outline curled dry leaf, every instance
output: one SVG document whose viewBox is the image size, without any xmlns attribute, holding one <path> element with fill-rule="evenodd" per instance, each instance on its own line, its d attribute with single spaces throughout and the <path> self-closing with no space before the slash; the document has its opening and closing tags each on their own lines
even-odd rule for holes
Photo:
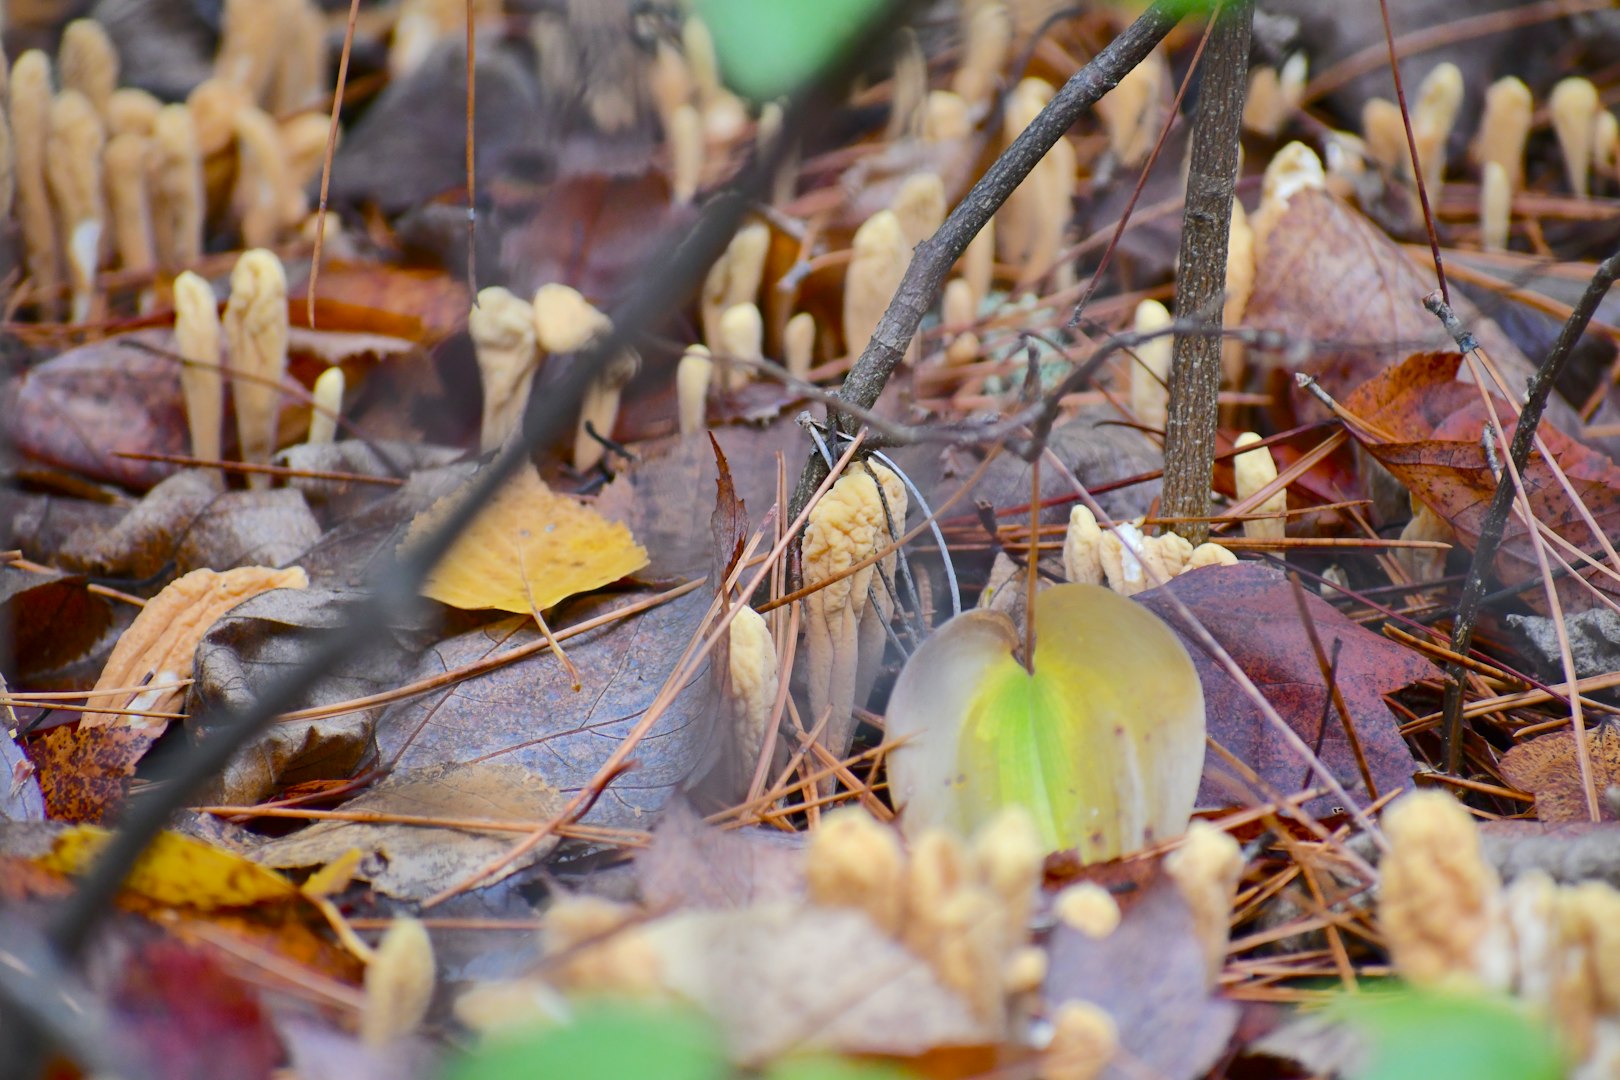
<svg viewBox="0 0 1620 1080">
<path fill-rule="evenodd" d="M 219 572 L 206 569 L 194 570 L 168 585 L 148 602 L 117 642 L 81 717 L 80 726 L 92 728 L 116 725 L 163 728 L 168 722 L 99 711 L 94 708 L 145 709 L 157 712 L 173 711 L 183 702 L 185 690 L 176 684 L 191 677 L 193 656 L 205 632 L 226 612 L 253 596 L 277 588 L 305 589 L 309 582 L 303 569 L 296 567 L 280 570 L 255 565 Z"/>
<path fill-rule="evenodd" d="M 96 711 L 94 707 L 160 712 L 180 712 L 187 692 L 181 681 L 192 678 L 195 652 L 206 631 L 226 612 L 258 594 L 280 588 L 303 589 L 308 582 L 301 568 L 280 571 L 254 566 L 220 573 L 199 569 L 173 582 L 151 600 L 118 640 L 77 727 L 55 727 L 36 741 L 34 754 L 46 803 L 55 820 L 99 822 L 117 810 L 138 762 L 168 725 L 168 719 Z"/>
<path fill-rule="evenodd" d="M 607 520 L 578 501 L 551 491 L 531 466 L 520 471 L 483 509 L 429 574 L 422 589 L 423 595 L 466 610 L 490 608 L 522 614 L 540 613 L 569 596 L 603 587 L 647 565 L 647 555 L 625 526 Z M 416 517 L 403 542 L 408 547 L 448 517 L 464 494 L 457 492 Z"/>
<path fill-rule="evenodd" d="M 1420 500 L 1455 530 L 1459 543 L 1474 548 L 1497 484 L 1480 443 L 1487 416 L 1478 389 L 1457 380 L 1462 357 L 1455 353 L 1418 353 L 1375 377 L 1343 399 L 1343 407 L 1393 437 L 1389 441 L 1353 430 L 1364 447 Z M 1600 529 L 1611 537 L 1620 529 L 1620 470 L 1606 457 L 1584 447 L 1545 422 L 1537 432 L 1570 481 L 1573 490 Z M 1542 457 L 1536 453 L 1522 473 L 1534 517 L 1584 552 L 1599 550 L 1599 542 Z M 1508 585 L 1539 582 L 1540 574 L 1533 538 L 1517 514 L 1509 514 L 1493 570 Z M 1590 608 L 1596 603 L 1589 591 L 1566 577 L 1559 578 L 1559 597 L 1567 614 Z M 1582 565 L 1578 571 L 1595 587 L 1611 596 L 1620 595 L 1620 585 L 1600 569 Z M 1514 437 L 1516 411 L 1506 400 L 1491 395 L 1507 439 Z M 1535 607 L 1546 604 L 1540 589 L 1526 592 L 1525 601 Z"/>
</svg>

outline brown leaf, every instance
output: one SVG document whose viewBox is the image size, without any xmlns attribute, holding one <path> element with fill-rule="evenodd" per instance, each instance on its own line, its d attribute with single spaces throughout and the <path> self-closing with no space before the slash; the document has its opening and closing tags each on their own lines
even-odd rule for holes
<svg viewBox="0 0 1620 1080">
<path fill-rule="evenodd" d="M 111 817 L 123 803 L 128 784 L 139 762 L 161 733 L 161 729 L 122 726 L 109 728 L 82 728 L 76 724 L 53 728 L 29 742 L 28 753 L 35 766 L 49 819 L 68 822 L 99 823 Z"/>
<path fill-rule="evenodd" d="M 459 880 L 507 851 L 522 834 L 404 824 L 326 821 L 254 849 L 250 857 L 264 865 L 281 868 L 321 866 L 358 849 L 364 857 L 356 875 L 384 894 L 418 902 L 439 891 L 449 881 Z M 526 769 L 511 763 L 483 762 L 398 771 L 342 807 L 344 811 L 451 819 L 484 819 L 523 823 L 546 821 L 563 807 L 559 794 Z M 551 839 L 486 883 L 491 884 L 545 857 L 557 841 Z"/>
<path fill-rule="evenodd" d="M 575 176 L 562 179 L 534 194 L 500 198 L 497 211 L 506 227 L 501 230 L 500 264 L 513 291 L 526 296 L 543 284 L 555 282 L 571 285 L 595 303 L 603 304 L 643 270 L 649 257 L 668 231 L 685 226 L 692 218 L 691 208 L 671 206 L 667 179 L 659 172 L 625 177 Z"/>
<path fill-rule="evenodd" d="M 757 828 L 728 830 L 705 823 L 686 799 L 677 799 L 664 810 L 648 847 L 638 852 L 634 860 L 641 901 L 649 910 L 661 913 L 683 908 L 714 909 L 739 908 L 758 903 L 804 898 L 804 834 Z"/>
<path fill-rule="evenodd" d="M 604 516 L 626 523 L 648 551 L 650 563 L 643 575 L 655 579 L 703 575 L 713 570 L 716 550 L 711 530 L 713 502 L 699 495 L 718 483 L 714 452 L 707 438 L 683 438 L 658 446 L 620 475 L 602 491 L 595 506 Z M 776 452 L 786 453 L 790 469 L 803 451 L 803 434 L 791 423 L 777 423 L 767 428 L 723 427 L 711 433 L 726 455 L 735 493 L 748 507 L 771 507 L 776 499 Z"/>
<path fill-rule="evenodd" d="M 1371 380 L 1344 398 L 1344 407 L 1392 437 L 1391 442 L 1358 433 L 1363 445 L 1422 502 L 1452 525 L 1463 545 L 1473 549 L 1497 485 L 1480 443 L 1487 414 L 1476 387 L 1455 380 L 1462 358 L 1456 353 L 1418 353 Z M 1620 531 L 1620 470 L 1607 458 L 1580 445 L 1545 422 L 1537 431 L 1569 479 L 1571 486 L 1600 528 L 1611 537 Z M 1572 544 L 1592 553 L 1599 543 L 1538 452 L 1524 469 L 1523 482 L 1536 518 Z M 1509 514 L 1494 569 L 1506 585 L 1539 581 L 1540 573 L 1532 536 L 1516 514 Z M 1565 577 L 1559 580 L 1559 595 L 1567 613 L 1592 607 L 1594 601 L 1587 589 Z M 1620 586 L 1599 570 L 1582 566 L 1582 576 L 1609 595 L 1620 595 Z M 1493 395 L 1497 415 L 1502 419 L 1509 441 L 1516 429 L 1515 413 L 1508 403 Z M 1538 589 L 1524 597 L 1533 606 L 1546 601 Z"/>
<path fill-rule="evenodd" d="M 287 670 L 303 663 L 324 634 L 345 624 L 354 594 L 311 587 L 304 590 L 278 590 L 253 598 L 213 624 L 196 652 L 195 682 L 186 700 L 193 725 L 204 724 L 213 710 L 246 707 Z M 347 777 L 371 745 L 374 710 L 309 720 L 279 722 L 268 726 L 236 757 L 216 781 L 204 801 L 251 805 L 281 787 L 311 780 Z M 432 640 L 430 623 L 367 628 L 373 644 L 343 668 L 305 688 L 293 708 L 313 708 L 378 693 L 398 685 L 412 658 Z"/>
<path fill-rule="evenodd" d="M 1318 662 L 1301 625 L 1292 587 L 1280 573 L 1251 563 L 1194 570 L 1135 598 L 1152 609 L 1180 634 L 1199 671 L 1204 689 L 1209 735 L 1277 789 L 1291 793 L 1307 783 L 1307 764 L 1279 737 L 1238 685 L 1185 630 L 1164 592 L 1172 591 L 1229 653 L 1306 745 L 1320 745 L 1319 757 L 1351 795 L 1365 801 L 1370 799 L 1339 717 L 1329 700 Z M 1420 656 L 1355 624 L 1319 597 L 1307 595 L 1308 606 L 1323 648 L 1330 659 L 1337 653 L 1336 682 L 1346 701 L 1380 796 L 1410 784 L 1415 762 L 1382 695 L 1436 673 Z M 1199 806 L 1226 805 L 1233 801 L 1216 754 L 1208 756 Z M 1333 802 L 1324 799 L 1312 804 L 1324 812 Z"/>
<path fill-rule="evenodd" d="M 1538 820 L 1549 825 L 1589 821 L 1588 808 L 1581 779 L 1575 733 L 1566 731 L 1541 736 L 1515 745 L 1502 756 L 1498 765 L 1502 776 L 1515 787 L 1534 794 Z M 1604 723 L 1587 730 L 1587 740 L 1601 820 L 1612 821 L 1618 818 L 1611 800 L 1604 797 L 1606 789 L 1620 782 L 1620 731 L 1614 724 Z"/>
<path fill-rule="evenodd" d="M 465 326 L 471 302 L 464 282 L 439 270 L 394 266 L 378 262 L 354 263 L 334 262 L 322 266 L 317 281 L 314 331 L 310 327 L 306 288 L 295 283 L 289 290 L 288 307 L 294 342 L 302 342 L 305 349 L 320 353 L 327 361 L 368 352 L 399 351 L 402 345 L 432 346 Z"/>
<path fill-rule="evenodd" d="M 1389 365 L 1417 349 L 1449 347 L 1449 334 L 1422 306 L 1422 298 L 1435 288 L 1432 272 L 1418 267 L 1396 243 L 1356 210 L 1322 189 L 1296 191 L 1264 243 L 1258 245 L 1254 290 L 1243 318 L 1246 327 L 1275 331 L 1316 344 L 1316 353 L 1304 366 L 1337 398 Z M 1453 293 L 1453 308 L 1513 385 L 1521 385 L 1534 367 L 1501 331 L 1462 296 Z"/>
<path fill-rule="evenodd" d="M 28 371 L 10 387 L 4 407 L 10 437 L 18 451 L 32 459 L 88 477 L 138 489 L 148 488 L 175 471 L 176 466 L 116 457 L 117 451 L 183 455 L 189 451 L 188 429 L 180 395 L 179 364 L 129 345 L 138 340 L 162 349 L 173 349 L 171 332 L 147 330 L 74 348 Z"/>
<path fill-rule="evenodd" d="M 8 634 L 6 666 L 7 676 L 28 684 L 36 676 L 67 666 L 90 652 L 113 623 L 113 614 L 108 600 L 88 592 L 84 576 L 55 573 L 38 574 L 10 566 L 0 566 L 0 619 Z"/>
<path fill-rule="evenodd" d="M 741 557 L 747 540 L 749 525 L 745 502 L 737 496 L 728 462 L 719 442 L 711 431 L 708 435 L 717 468 L 715 505 L 710 520 L 710 532 L 715 545 L 716 573 L 710 582 L 717 587 L 725 581 Z"/>
<path fill-rule="evenodd" d="M 1190 912 L 1173 883 L 1161 876 L 1125 914 L 1121 924 L 1109 935 L 1096 939 L 1060 921 L 1050 937 L 1048 973 L 1042 993 L 1049 1015 L 1063 1002 L 1084 1001 L 1100 1007 L 1115 1020 L 1121 1052 L 1102 1075 L 1114 1080 L 1144 1073 L 1172 1080 L 1187 1080 L 1204 1075 L 1224 1049 L 1237 1021 L 1237 1008 L 1206 991 L 1207 963 Z"/>
<path fill-rule="evenodd" d="M 662 961 L 662 982 L 719 1022 L 734 1061 L 758 1064 L 794 1051 L 811 1050 L 910 1056 L 940 1046 L 965 1046 L 997 1041 L 999 1033 L 973 1013 L 961 996 L 943 987 L 927 963 L 877 927 L 859 910 L 771 904 L 730 911 L 692 912 L 657 921 L 647 931 Z"/>
</svg>

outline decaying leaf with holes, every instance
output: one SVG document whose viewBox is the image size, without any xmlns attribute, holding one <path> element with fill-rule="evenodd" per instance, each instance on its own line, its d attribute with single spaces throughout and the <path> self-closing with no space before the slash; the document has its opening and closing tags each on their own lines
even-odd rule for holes
<svg viewBox="0 0 1620 1080">
<path fill-rule="evenodd" d="M 624 525 L 610 522 L 579 501 L 551 491 L 531 466 L 520 471 L 491 499 L 425 579 L 422 594 L 457 608 L 501 610 L 521 614 L 540 613 L 570 596 L 600 588 L 647 566 L 647 554 Z M 413 520 L 402 546 L 407 548 L 447 519 L 465 495 L 465 489 L 441 500 Z"/>
</svg>

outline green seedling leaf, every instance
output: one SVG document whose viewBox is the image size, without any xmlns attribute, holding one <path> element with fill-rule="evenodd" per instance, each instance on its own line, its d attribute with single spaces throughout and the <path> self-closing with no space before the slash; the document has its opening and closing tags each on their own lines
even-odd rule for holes
<svg viewBox="0 0 1620 1080">
<path fill-rule="evenodd" d="M 1052 850 L 1075 848 L 1083 862 L 1110 860 L 1184 831 L 1193 808 L 1203 764 L 1205 720 L 1201 684 L 1191 659 L 1172 630 L 1149 610 L 1100 586 L 1062 584 L 1037 596 L 1033 674 L 1013 655 L 1021 636 L 1006 616 L 980 611 L 965 613 L 942 626 L 909 660 L 892 694 L 887 719 L 889 737 L 903 741 L 889 756 L 890 783 L 909 834 L 940 825 L 968 835 L 1008 805 L 1026 808 Z"/>
<path fill-rule="evenodd" d="M 1551 1029 L 1535 1021 L 1510 1002 L 1488 997 L 1426 991 L 1403 990 L 1343 999 L 1332 1010 L 1341 1020 L 1367 1037 L 1371 1054 L 1366 1069 L 1353 1074 L 1355 1080 L 1424 1080 L 1440 1076 L 1465 1076 L 1475 1080 L 1554 1080 L 1567 1074 Z"/>
<path fill-rule="evenodd" d="M 732 1075 L 717 1030 L 698 1014 L 639 1004 L 605 1003 L 585 1007 L 571 1023 L 517 1035 L 494 1037 L 447 1071 L 448 1080 L 531 1080 L 538 1077 L 567 1077 L 571 1080 L 621 1080 L 628 1077 L 659 1077 L 663 1080 L 728 1080 Z"/>
<path fill-rule="evenodd" d="M 879 0 L 696 0 L 694 7 L 710 31 L 725 81 L 736 92 L 755 101 L 767 101 L 791 92 L 825 69 L 847 46 L 870 27 L 885 5 Z"/>
</svg>

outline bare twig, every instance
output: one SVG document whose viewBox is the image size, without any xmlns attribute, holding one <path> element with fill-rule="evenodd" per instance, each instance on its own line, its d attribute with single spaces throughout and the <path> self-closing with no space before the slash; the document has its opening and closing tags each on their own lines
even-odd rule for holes
<svg viewBox="0 0 1620 1080">
<path fill-rule="evenodd" d="M 904 277 L 867 346 L 844 381 L 839 397 L 868 410 L 874 406 L 894 369 L 900 364 L 926 312 L 932 307 L 950 269 L 1003 202 L 1080 115 L 1130 72 L 1165 36 L 1179 19 L 1177 4 L 1160 0 L 1075 74 L 964 197 L 933 236 L 919 244 Z M 788 515 L 794 518 L 826 475 L 826 465 L 812 452 L 803 468 Z M 833 412 L 834 424 L 848 434 L 852 424 L 842 413 Z"/>
</svg>

